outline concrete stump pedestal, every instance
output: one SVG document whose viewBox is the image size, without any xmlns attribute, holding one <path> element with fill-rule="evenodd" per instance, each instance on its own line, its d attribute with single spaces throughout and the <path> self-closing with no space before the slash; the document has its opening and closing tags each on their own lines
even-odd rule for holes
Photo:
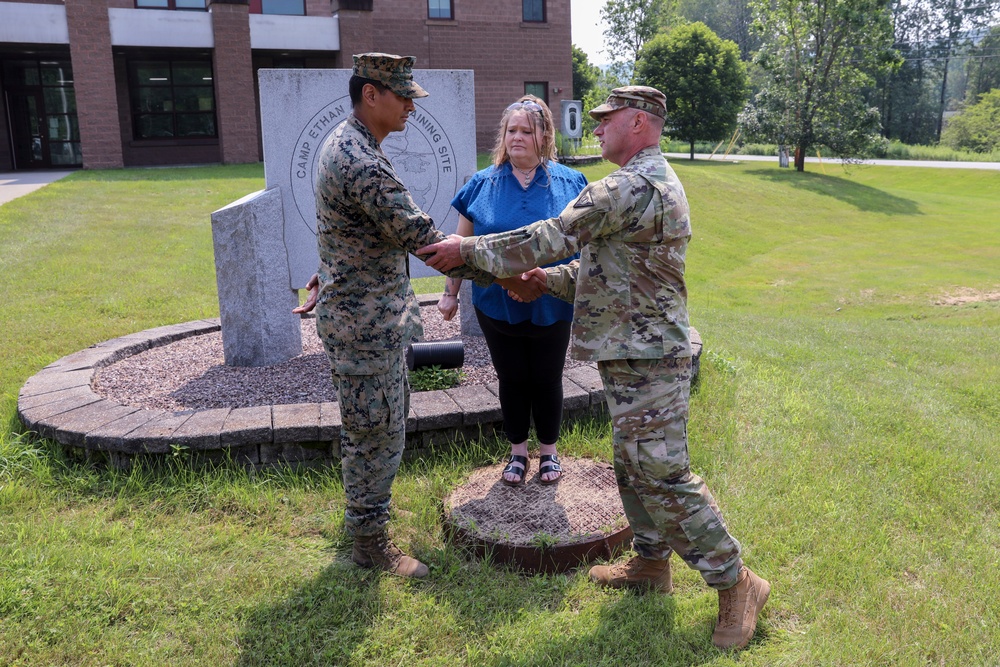
<svg viewBox="0 0 1000 667">
<path fill-rule="evenodd" d="M 532 452 L 527 481 L 521 487 L 509 487 L 500 480 L 504 463 L 477 469 L 468 480 L 445 498 L 443 506 L 445 532 L 455 543 L 470 548 L 475 554 L 508 564 L 527 572 L 562 572 L 599 559 L 609 560 L 630 544 L 632 534 L 626 519 L 611 464 L 585 459 L 560 457 L 564 476 L 555 484 L 543 485 L 538 474 L 538 453 Z"/>
</svg>

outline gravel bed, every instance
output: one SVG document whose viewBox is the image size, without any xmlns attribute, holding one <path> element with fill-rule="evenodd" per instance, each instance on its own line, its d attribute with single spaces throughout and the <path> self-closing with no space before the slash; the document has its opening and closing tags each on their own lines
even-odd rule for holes
<svg viewBox="0 0 1000 667">
<path fill-rule="evenodd" d="M 316 333 L 315 320 L 306 318 L 302 322 L 303 353 L 287 362 L 267 367 L 231 367 L 225 365 L 221 332 L 190 337 L 145 351 L 98 370 L 92 383 L 95 393 L 120 404 L 142 408 L 168 411 L 336 401 L 336 392 L 332 382 L 328 358 Z M 486 385 L 497 381 L 485 341 L 480 337 L 465 339 L 462 385 Z M 461 338 L 459 317 L 450 322 L 443 321 L 435 305 L 421 307 L 426 341 Z M 583 363 L 567 358 L 566 368 Z"/>
</svg>

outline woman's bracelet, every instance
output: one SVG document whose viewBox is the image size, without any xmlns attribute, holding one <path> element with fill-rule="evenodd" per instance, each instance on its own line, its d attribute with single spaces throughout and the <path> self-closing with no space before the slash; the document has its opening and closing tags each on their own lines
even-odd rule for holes
<svg viewBox="0 0 1000 667">
<path fill-rule="evenodd" d="M 447 292 L 446 290 L 444 293 L 443 291 L 443 296 L 455 297 L 458 295 L 456 294 Z"/>
</svg>

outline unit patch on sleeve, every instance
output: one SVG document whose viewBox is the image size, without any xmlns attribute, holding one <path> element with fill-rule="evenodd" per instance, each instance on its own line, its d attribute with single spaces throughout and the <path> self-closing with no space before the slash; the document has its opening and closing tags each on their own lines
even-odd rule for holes
<svg viewBox="0 0 1000 667">
<path fill-rule="evenodd" d="M 587 188 L 577 199 L 572 208 L 579 208 L 594 207 L 594 202 L 592 193 L 590 188 Z"/>
</svg>

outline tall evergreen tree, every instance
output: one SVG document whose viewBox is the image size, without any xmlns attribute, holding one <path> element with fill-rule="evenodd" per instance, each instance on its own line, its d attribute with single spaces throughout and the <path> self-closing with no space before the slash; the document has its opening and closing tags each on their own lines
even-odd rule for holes
<svg viewBox="0 0 1000 667">
<path fill-rule="evenodd" d="M 935 84 L 938 74 L 933 44 L 933 26 L 929 25 L 928 6 L 911 0 L 891 0 L 894 45 L 903 60 L 898 69 L 880 72 L 877 76 L 877 88 L 872 93 L 872 100 L 880 109 L 883 136 L 910 144 L 928 144 L 936 141 L 936 101 Z"/>
<path fill-rule="evenodd" d="M 897 47 L 903 60 L 898 70 L 880 74 L 875 103 L 880 109 L 882 134 L 885 138 L 898 140 L 906 144 L 931 144 L 935 142 L 937 116 L 936 91 L 934 83 L 936 79 L 935 67 L 927 67 L 925 52 L 919 44 L 899 43 Z"/>
</svg>

